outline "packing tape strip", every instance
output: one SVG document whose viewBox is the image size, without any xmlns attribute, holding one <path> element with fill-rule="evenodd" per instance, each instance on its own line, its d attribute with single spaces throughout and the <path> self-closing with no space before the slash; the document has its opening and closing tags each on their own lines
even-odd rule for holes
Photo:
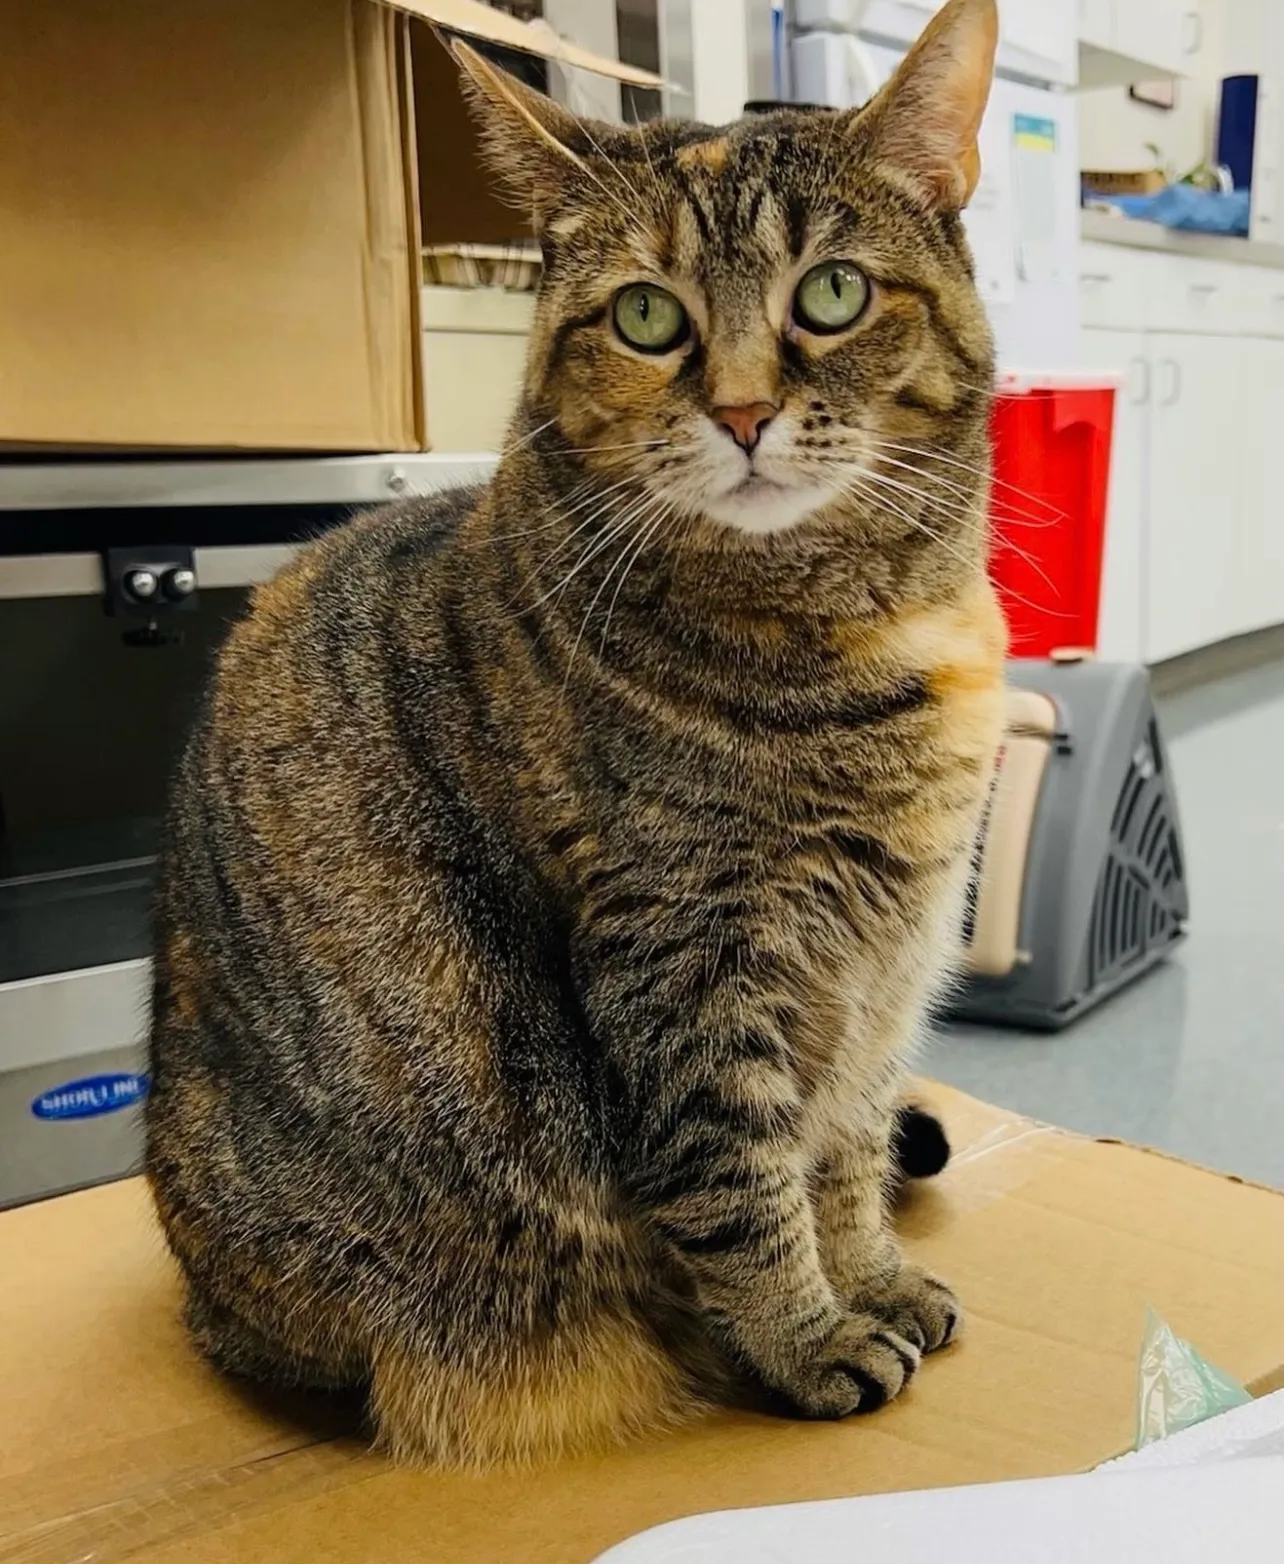
<svg viewBox="0 0 1284 1564">
<path fill-rule="evenodd" d="M 995 1126 L 978 1140 L 955 1154 L 937 1182 L 952 1208 L 959 1211 L 972 1211 L 1008 1197 L 1030 1180 L 1038 1169 L 1021 1155 L 1001 1155 L 1026 1144 L 1064 1138 L 1068 1132 L 1022 1118 L 1018 1118 Z"/>
<path fill-rule="evenodd" d="M 129 1494 L 110 1502 L 33 1525 L 0 1540 L 0 1562 L 14 1564 L 123 1564 L 138 1555 L 207 1530 L 221 1522 L 242 1522 L 313 1494 L 353 1485 L 387 1471 L 387 1463 L 353 1440 L 336 1439 L 298 1447 L 228 1467 L 194 1474 Z"/>
</svg>

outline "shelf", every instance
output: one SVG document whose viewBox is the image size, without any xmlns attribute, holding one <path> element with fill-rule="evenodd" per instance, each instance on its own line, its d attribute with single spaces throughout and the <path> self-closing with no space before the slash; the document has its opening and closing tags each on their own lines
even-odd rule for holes
<svg viewBox="0 0 1284 1564">
<path fill-rule="evenodd" d="M 492 472 L 497 458 L 491 453 L 415 453 L 321 458 L 152 460 L 148 459 L 67 461 L 48 463 L 0 460 L 0 512 L 148 507 L 372 504 L 472 482 L 484 482 Z"/>
<path fill-rule="evenodd" d="M 158 529 L 173 533 L 169 541 L 194 544 L 196 572 L 201 589 L 243 587 L 270 579 L 298 547 L 298 538 L 343 518 L 350 509 L 488 480 L 497 458 L 490 453 L 428 454 L 321 458 L 78 461 L 52 463 L 0 462 L 0 600 L 101 594 L 104 582 L 99 544 L 128 544 Z M 168 527 L 160 512 L 190 512 L 186 538 L 181 515 Z M 99 518 L 89 530 L 102 536 L 85 536 L 84 518 Z M 129 513 L 144 512 L 152 524 L 125 517 Z M 119 530 L 112 525 L 112 513 L 122 513 Z M 252 516 L 252 527 L 234 524 Z M 75 539 L 59 548 L 58 537 Z"/>
</svg>

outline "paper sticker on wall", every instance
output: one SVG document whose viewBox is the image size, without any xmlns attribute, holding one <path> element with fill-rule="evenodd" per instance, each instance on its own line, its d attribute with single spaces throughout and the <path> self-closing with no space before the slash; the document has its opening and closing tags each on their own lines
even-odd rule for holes
<svg viewBox="0 0 1284 1564">
<path fill-rule="evenodd" d="M 1028 283 L 1054 283 L 1064 280 L 1058 245 L 1057 162 L 1058 130 L 1054 120 L 1016 113 L 1013 117 L 1013 161 L 1018 268 L 1021 278 Z"/>
</svg>

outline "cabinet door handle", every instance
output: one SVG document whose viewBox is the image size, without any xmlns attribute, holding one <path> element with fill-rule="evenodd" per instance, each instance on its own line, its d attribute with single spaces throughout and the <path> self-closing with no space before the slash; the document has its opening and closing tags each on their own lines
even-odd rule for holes
<svg viewBox="0 0 1284 1564">
<path fill-rule="evenodd" d="M 1182 371 L 1179 362 L 1172 358 L 1160 359 L 1160 366 L 1168 371 L 1168 391 L 1159 398 L 1157 405 L 1165 408 L 1175 406 L 1181 398 L 1182 388 Z"/>
<path fill-rule="evenodd" d="M 1104 285 L 1110 283 L 1113 279 L 1112 274 L 1092 272 L 1090 273 L 1080 273 L 1080 279 L 1081 283 L 1097 285 Z"/>
<path fill-rule="evenodd" d="M 1131 361 L 1131 366 L 1137 373 L 1137 388 L 1130 400 L 1133 406 L 1145 406 L 1151 401 L 1153 372 L 1150 360 L 1142 355 L 1137 355 Z"/>
<path fill-rule="evenodd" d="M 1215 294 L 1219 291 L 1219 285 L 1210 283 L 1194 283 L 1189 285 L 1189 290 L 1192 295 L 1208 298 Z"/>
<path fill-rule="evenodd" d="M 1183 54 L 1192 55 L 1202 52 L 1205 41 L 1205 24 L 1202 12 L 1196 9 L 1185 11 L 1182 18 L 1183 26 Z"/>
</svg>

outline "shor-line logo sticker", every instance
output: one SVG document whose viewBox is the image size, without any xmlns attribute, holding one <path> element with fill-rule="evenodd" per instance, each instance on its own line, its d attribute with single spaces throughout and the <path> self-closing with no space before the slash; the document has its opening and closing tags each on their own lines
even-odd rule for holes
<svg viewBox="0 0 1284 1564">
<path fill-rule="evenodd" d="M 63 1120 L 89 1118 L 118 1111 L 139 1102 L 147 1095 L 150 1080 L 146 1074 L 116 1073 L 94 1076 L 72 1081 L 48 1090 L 31 1103 L 31 1113 L 41 1120 Z"/>
</svg>

